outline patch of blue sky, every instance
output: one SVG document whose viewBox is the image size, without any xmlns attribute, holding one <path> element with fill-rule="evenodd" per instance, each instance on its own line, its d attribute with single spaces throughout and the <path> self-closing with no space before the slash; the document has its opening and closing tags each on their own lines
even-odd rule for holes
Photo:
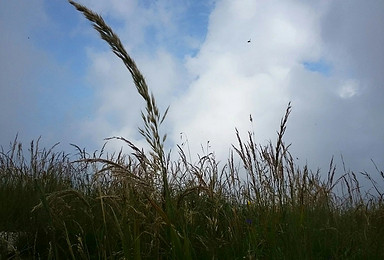
<svg viewBox="0 0 384 260">
<path fill-rule="evenodd" d="M 150 26 L 146 28 L 146 45 L 150 49 L 146 51 L 155 51 L 159 47 L 166 49 L 178 58 L 182 59 L 187 55 L 194 56 L 197 52 L 200 45 L 204 40 L 206 36 L 209 19 L 209 16 L 213 8 L 211 1 L 203 0 L 197 0 L 195 1 L 182 1 L 183 4 L 182 8 L 175 12 L 177 13 L 174 22 L 176 23 L 175 27 L 177 31 L 176 33 L 172 33 L 166 37 L 160 37 L 160 35 L 164 35 L 164 32 L 161 32 L 162 29 L 155 26 Z M 148 7 L 148 2 L 152 1 L 146 1 Z"/>
<path fill-rule="evenodd" d="M 187 20 L 186 30 L 192 35 L 198 36 L 199 37 L 203 39 L 205 38 L 208 26 L 209 20 L 210 15 L 214 7 L 213 3 L 209 1 L 198 1 L 194 2 L 189 6 L 187 15 L 185 18 L 186 22 Z"/>
<path fill-rule="evenodd" d="M 55 125 L 59 126 L 63 124 L 63 118 L 86 118 L 91 116 L 94 114 L 93 91 L 87 84 L 85 84 L 83 79 L 73 75 L 71 70 L 58 68 L 57 66 L 53 65 L 53 67 L 40 71 L 37 81 L 38 86 L 35 94 L 37 96 L 40 119 L 40 123 L 43 127 L 45 123 L 50 123 L 55 122 Z"/>
<path fill-rule="evenodd" d="M 84 75 L 85 73 L 87 59 L 85 49 L 87 46 L 87 36 L 78 31 L 80 18 L 83 18 L 73 11 L 73 7 L 66 2 L 46 1 L 44 5 L 46 15 L 48 18 L 49 25 L 46 25 L 33 33 L 33 34 L 30 38 L 39 48 L 47 53 L 57 61 L 70 67 L 74 75 L 79 76 Z"/>
<path fill-rule="evenodd" d="M 185 31 L 185 35 L 190 37 L 194 39 L 198 42 L 201 43 L 205 40 L 207 32 L 209 20 L 209 17 L 214 7 L 213 1 L 191 1 L 191 4 L 188 9 L 188 12 L 185 18 L 185 23 L 181 26 L 183 26 Z M 197 53 L 198 49 L 196 48 L 199 46 L 195 46 L 189 49 L 189 55 L 193 56 Z"/>
<path fill-rule="evenodd" d="M 317 72 L 325 76 L 330 76 L 332 72 L 332 65 L 326 61 L 322 59 L 315 61 L 304 61 L 302 64 L 305 68 L 306 69 L 310 71 Z"/>
<path fill-rule="evenodd" d="M 146 8 L 150 8 L 152 4 L 153 4 L 157 1 L 151 0 L 142 0 L 138 2 L 138 5 L 141 7 Z"/>
<path fill-rule="evenodd" d="M 45 1 L 44 6 L 47 19 L 42 25 L 31 31 L 27 38 L 31 43 L 43 53 L 47 57 L 42 57 L 41 67 L 38 69 L 36 83 L 36 96 L 39 113 L 39 125 L 48 127 L 54 121 L 53 125 L 59 128 L 65 124 L 65 119 L 84 118 L 92 116 L 93 106 L 91 102 L 93 94 L 93 90 L 89 85 L 85 76 L 90 62 L 87 56 L 86 48 L 89 47 L 89 37 L 93 37 L 92 34 L 85 34 L 79 30 L 83 17 L 74 11 L 73 7 L 66 2 L 49 1 Z M 95 33 L 95 40 L 99 36 Z"/>
</svg>

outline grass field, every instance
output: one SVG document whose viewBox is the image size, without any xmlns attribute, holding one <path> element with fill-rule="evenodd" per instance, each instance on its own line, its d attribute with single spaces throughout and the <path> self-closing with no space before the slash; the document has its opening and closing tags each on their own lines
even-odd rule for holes
<svg viewBox="0 0 384 260">
<path fill-rule="evenodd" d="M 328 172 L 320 172 L 297 166 L 284 141 L 284 136 L 291 108 L 290 103 L 282 118 L 276 141 L 265 145 L 255 144 L 252 132 L 243 141 L 237 131 L 238 143 L 233 146 L 233 152 L 226 163 L 219 164 L 212 153 L 201 155 L 197 162 L 188 161 L 183 149 L 179 145 L 179 158 L 173 161 L 164 149 L 165 135 L 159 131 L 168 111 L 161 113 L 157 107 L 155 98 L 150 92 L 144 79 L 133 60 L 126 52 L 119 39 L 105 23 L 101 17 L 82 6 L 70 1 L 89 20 L 118 57 L 122 60 L 132 77 L 139 94 L 145 101 L 146 106 L 142 113 L 143 127 L 138 130 L 152 149 L 146 152 L 122 137 L 114 137 L 131 148 L 132 154 L 106 154 L 102 151 L 90 154 L 76 146 L 77 158 L 71 158 L 67 154 L 54 152 L 55 147 L 48 149 L 39 147 L 39 140 L 32 141 L 27 153 L 16 138 L 8 150 L 1 149 L 0 158 L 0 259 L 353 259 L 384 259 L 384 173 L 379 170 L 374 173 L 337 172 L 332 160 Z M 367 192 L 360 189 L 359 180 L 361 176 L 371 181 L 372 189 Z M 381 179 L 379 184 L 373 179 Z"/>
</svg>

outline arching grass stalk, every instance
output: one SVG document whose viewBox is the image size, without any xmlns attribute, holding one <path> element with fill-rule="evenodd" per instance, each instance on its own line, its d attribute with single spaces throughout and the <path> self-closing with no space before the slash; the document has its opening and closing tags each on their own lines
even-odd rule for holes
<svg viewBox="0 0 384 260">
<path fill-rule="evenodd" d="M 163 195 L 164 209 L 169 213 L 171 207 L 169 185 L 167 175 L 167 157 L 164 152 L 164 143 L 167 135 L 160 136 L 159 127 L 164 120 L 168 110 L 169 106 L 163 115 L 161 115 L 157 106 L 154 96 L 150 92 L 143 76 L 137 67 L 133 59 L 128 55 L 119 38 L 107 24 L 106 24 L 101 16 L 93 12 L 84 6 L 70 0 L 69 1 L 78 11 L 82 12 L 87 19 L 92 22 L 93 26 L 100 34 L 101 38 L 109 44 L 113 52 L 122 60 L 126 67 L 130 72 L 138 92 L 146 102 L 146 107 L 145 112 L 141 111 L 142 118 L 144 122 L 144 128 L 139 128 L 139 132 L 146 140 L 149 144 L 152 150 L 150 153 L 152 160 L 151 165 L 155 173 L 160 173 L 162 178 L 163 188 Z"/>
</svg>

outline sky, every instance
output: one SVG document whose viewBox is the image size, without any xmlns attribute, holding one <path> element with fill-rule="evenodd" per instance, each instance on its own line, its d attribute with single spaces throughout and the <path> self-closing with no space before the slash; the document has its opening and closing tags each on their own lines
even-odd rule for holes
<svg viewBox="0 0 384 260">
<path fill-rule="evenodd" d="M 161 131 L 168 134 L 166 146 L 177 157 L 176 145 L 182 146 L 192 158 L 212 152 L 223 166 L 228 158 L 232 144 L 237 145 L 235 128 L 245 139 L 248 131 L 253 132 L 257 143 L 265 146 L 269 140 L 275 143 L 281 119 L 290 101 L 292 109 L 284 139 L 297 163 L 326 174 L 330 160 L 334 156 L 338 171 L 342 171 L 342 156 L 347 170 L 356 172 L 365 171 L 377 175 L 372 159 L 380 169 L 384 170 L 384 29 L 384 2 L 380 0 L 360 1 L 237 0 L 79 0 L 78 2 L 99 13 L 118 35 L 143 74 L 162 111 L 171 106 Z M 91 153 L 101 148 L 107 137 L 121 136 L 144 148 L 148 147 L 136 129 L 142 125 L 140 111 L 146 107 L 135 88 L 130 74 L 84 17 L 66 1 L 53 0 L 0 0 L 0 144 L 6 151 L 16 135 L 26 148 L 31 141 L 41 137 L 40 145 L 48 148 L 60 141 L 59 149 L 75 155 L 76 151 L 70 144 L 75 144 Z M 107 146 L 108 152 L 119 151 L 125 144 L 119 141 L 110 141 Z"/>
</svg>

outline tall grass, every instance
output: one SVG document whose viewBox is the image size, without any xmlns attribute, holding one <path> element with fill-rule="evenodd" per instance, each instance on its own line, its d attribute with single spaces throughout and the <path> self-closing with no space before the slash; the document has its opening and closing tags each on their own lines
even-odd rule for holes
<svg viewBox="0 0 384 260">
<path fill-rule="evenodd" d="M 247 140 L 242 140 L 236 129 L 237 141 L 226 164 L 220 166 L 211 152 L 203 156 L 195 163 L 189 161 L 182 147 L 178 146 L 179 158 L 173 162 L 164 150 L 165 135 L 159 132 L 167 111 L 160 113 L 154 98 L 132 58 L 128 55 L 116 34 L 107 26 L 102 18 L 82 5 L 69 1 L 77 10 L 83 13 L 126 66 L 132 77 L 139 94 L 147 104 L 142 114 L 143 126 L 138 130 L 152 148 L 147 153 L 124 137 L 112 137 L 127 144 L 132 149 L 132 154 L 104 154 L 104 147 L 97 153 L 90 154 L 74 145 L 77 152 L 75 160 L 66 154 L 54 152 L 55 146 L 48 150 L 39 148 L 39 140 L 31 142 L 28 159 L 24 158 L 23 145 L 15 139 L 7 151 L 1 150 L 0 158 L 0 259 L 352 259 L 384 259 L 384 214 L 382 186 L 374 181 L 372 175 L 365 172 L 358 174 L 371 181 L 373 189 L 364 193 L 360 188 L 357 174 L 348 171 L 337 172 L 332 160 L 328 173 L 313 172 L 307 167 L 298 167 L 284 142 L 284 135 L 292 108 L 289 103 L 281 121 L 276 141 L 263 145 L 255 143 L 253 133 L 249 132 Z M 383 182 L 384 176 L 382 171 L 376 171 Z"/>
</svg>

